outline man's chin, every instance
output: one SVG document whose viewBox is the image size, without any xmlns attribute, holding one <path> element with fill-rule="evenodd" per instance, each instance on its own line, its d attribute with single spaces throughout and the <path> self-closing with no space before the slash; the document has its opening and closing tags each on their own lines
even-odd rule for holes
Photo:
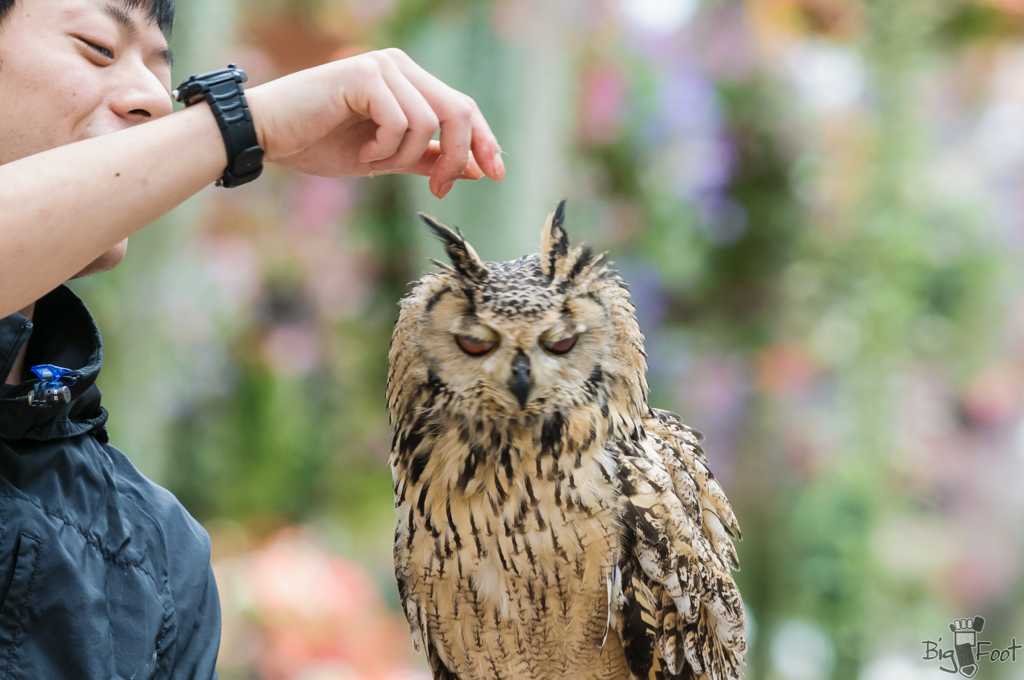
<svg viewBox="0 0 1024 680">
<path fill-rule="evenodd" d="M 99 257 L 71 278 L 76 279 L 81 278 L 108 271 L 120 264 L 126 254 L 127 246 L 127 238 Z"/>
</svg>

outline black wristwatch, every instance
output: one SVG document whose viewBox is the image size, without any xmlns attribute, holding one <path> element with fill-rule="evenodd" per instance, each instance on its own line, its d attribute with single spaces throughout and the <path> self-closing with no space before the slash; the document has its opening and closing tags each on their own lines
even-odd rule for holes
<svg viewBox="0 0 1024 680">
<path fill-rule="evenodd" d="M 175 99 L 188 107 L 205 100 L 209 105 L 220 127 L 227 151 L 228 164 L 222 177 L 216 181 L 217 186 L 235 187 L 255 180 L 262 173 L 264 150 L 259 146 L 255 129 L 242 86 L 247 80 L 247 75 L 233 63 L 228 68 L 191 76 L 172 93 Z"/>
</svg>

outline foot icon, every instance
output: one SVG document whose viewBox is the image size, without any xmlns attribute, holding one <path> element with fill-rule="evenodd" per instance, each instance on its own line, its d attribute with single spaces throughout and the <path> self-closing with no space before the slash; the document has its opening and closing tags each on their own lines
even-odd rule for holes
<svg viewBox="0 0 1024 680">
<path fill-rule="evenodd" d="M 974 655 L 975 646 L 977 641 L 977 634 L 983 630 L 984 624 L 984 617 L 977 616 L 973 619 L 957 619 L 949 625 L 950 630 L 954 633 L 955 637 L 954 645 L 959 673 L 967 678 L 973 678 L 978 669 L 977 660 Z"/>
</svg>

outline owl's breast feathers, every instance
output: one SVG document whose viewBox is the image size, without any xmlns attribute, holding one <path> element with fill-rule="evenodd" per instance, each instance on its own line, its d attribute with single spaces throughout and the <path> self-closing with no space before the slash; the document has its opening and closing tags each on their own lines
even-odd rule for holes
<svg viewBox="0 0 1024 680">
<path fill-rule="evenodd" d="M 528 422 L 456 418 L 446 406 L 454 398 L 438 380 L 427 380 L 404 394 L 391 457 L 398 522 L 395 539 L 395 564 L 400 594 L 417 648 L 424 647 L 436 678 L 484 679 L 607 678 L 736 678 L 745 650 L 743 605 L 729 569 L 739 567 L 732 541 L 741 534 L 724 492 L 710 472 L 696 435 L 673 414 L 656 410 L 635 418 L 617 413 L 616 403 L 585 396 L 571 412 L 540 416 Z"/>
</svg>

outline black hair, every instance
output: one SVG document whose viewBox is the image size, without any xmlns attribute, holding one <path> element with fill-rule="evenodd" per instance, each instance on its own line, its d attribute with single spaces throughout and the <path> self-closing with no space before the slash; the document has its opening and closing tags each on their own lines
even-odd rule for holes
<svg viewBox="0 0 1024 680">
<path fill-rule="evenodd" d="M 120 4 L 129 9 L 143 8 L 146 12 L 148 19 L 156 24 L 167 39 L 170 39 L 175 11 L 175 0 L 118 0 Z M 3 22 L 18 0 L 0 0 L 0 29 Z"/>
</svg>

